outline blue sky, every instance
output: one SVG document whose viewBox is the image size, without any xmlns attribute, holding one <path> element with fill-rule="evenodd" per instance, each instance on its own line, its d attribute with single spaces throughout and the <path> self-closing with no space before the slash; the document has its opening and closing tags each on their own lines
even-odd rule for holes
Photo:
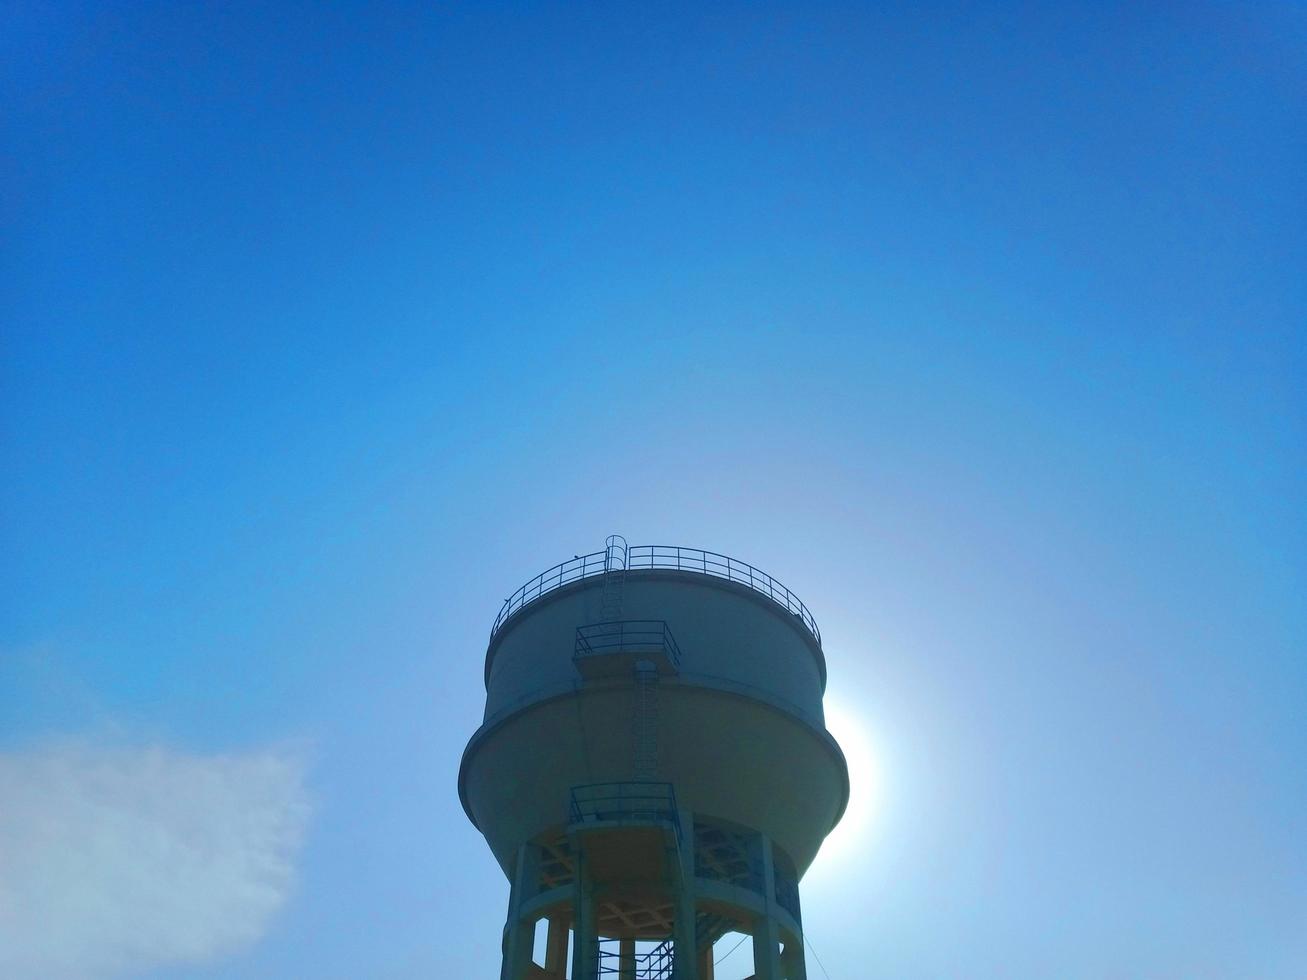
<svg viewBox="0 0 1307 980">
<path fill-rule="evenodd" d="M 1307 18 L 1298 4 L 962 6 L 304 6 L 27 4 L 10 7 L 0 39 L 2 551 L 0 597 L 0 855 L 1 963 L 13 977 L 492 978 L 508 886 L 456 801 L 457 760 L 481 713 L 484 638 L 503 596 L 549 564 L 601 546 L 605 534 L 709 548 L 758 564 L 797 591 L 822 623 L 836 713 L 860 749 L 851 819 L 804 884 L 808 933 L 830 978 L 1292 978 L 1307 975 L 1307 558 L 1307 182 Z"/>
</svg>

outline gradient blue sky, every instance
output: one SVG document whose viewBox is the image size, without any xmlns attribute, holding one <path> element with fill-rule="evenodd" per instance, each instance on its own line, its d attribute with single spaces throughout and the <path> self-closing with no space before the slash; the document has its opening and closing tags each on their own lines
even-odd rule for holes
<svg viewBox="0 0 1307 980">
<path fill-rule="evenodd" d="M 833 703 L 860 742 L 849 828 L 804 884 L 809 936 L 832 980 L 1291 979 L 1307 976 L 1307 15 L 1300 4 L 925 6 L 461 6 L 21 3 L 7 7 L 0 36 L 3 560 L 0 564 L 0 788 L 20 803 L 0 827 L 0 937 L 30 942 L 21 909 L 39 908 L 64 952 L 33 947 L 9 963 L 13 976 L 372 980 L 494 976 L 508 887 L 455 796 L 458 756 L 481 716 L 484 637 L 504 595 L 548 564 L 601 546 L 604 534 L 714 548 L 760 565 L 803 596 L 823 626 Z M 176 877 L 176 847 L 195 855 L 196 878 Z M 261 870 L 222 884 L 248 858 Z M 176 887 L 223 902 L 175 900 Z"/>
</svg>

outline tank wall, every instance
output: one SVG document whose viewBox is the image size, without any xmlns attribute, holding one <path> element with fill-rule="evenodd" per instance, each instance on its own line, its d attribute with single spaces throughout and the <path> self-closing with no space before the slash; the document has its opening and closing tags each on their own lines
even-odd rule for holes
<svg viewBox="0 0 1307 980">
<path fill-rule="evenodd" d="M 665 620 L 681 651 L 681 680 L 718 680 L 756 690 L 819 726 L 825 725 L 821 701 L 824 685 L 824 668 L 820 653 L 799 620 L 765 596 L 741 586 L 693 573 L 632 571 L 626 578 L 621 619 Z M 603 580 L 596 578 L 548 595 L 527 607 L 498 636 L 491 649 L 485 718 L 489 719 L 514 706 L 529 703 L 535 694 L 577 682 L 573 658 L 576 628 L 599 620 Z"/>
</svg>

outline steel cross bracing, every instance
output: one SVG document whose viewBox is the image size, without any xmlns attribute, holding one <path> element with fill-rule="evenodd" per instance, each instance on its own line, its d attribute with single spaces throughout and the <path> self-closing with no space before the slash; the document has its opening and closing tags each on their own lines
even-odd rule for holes
<svg viewBox="0 0 1307 980">
<path fill-rule="evenodd" d="M 621 951 L 612 949 L 611 941 L 600 943 L 598 960 L 600 977 L 617 976 L 634 980 L 675 980 L 675 958 L 673 941 L 668 939 L 646 952 L 623 955 Z"/>
</svg>

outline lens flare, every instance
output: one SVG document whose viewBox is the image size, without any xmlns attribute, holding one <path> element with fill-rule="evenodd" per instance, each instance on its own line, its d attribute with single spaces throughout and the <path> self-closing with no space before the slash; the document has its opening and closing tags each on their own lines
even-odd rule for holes
<svg viewBox="0 0 1307 980">
<path fill-rule="evenodd" d="M 867 850 L 874 830 L 880 805 L 883 773 L 874 740 L 856 712 L 840 702 L 828 698 L 824 704 L 827 728 L 843 750 L 849 770 L 850 799 L 842 820 L 826 839 L 811 871 L 820 875 L 860 856 Z"/>
</svg>

